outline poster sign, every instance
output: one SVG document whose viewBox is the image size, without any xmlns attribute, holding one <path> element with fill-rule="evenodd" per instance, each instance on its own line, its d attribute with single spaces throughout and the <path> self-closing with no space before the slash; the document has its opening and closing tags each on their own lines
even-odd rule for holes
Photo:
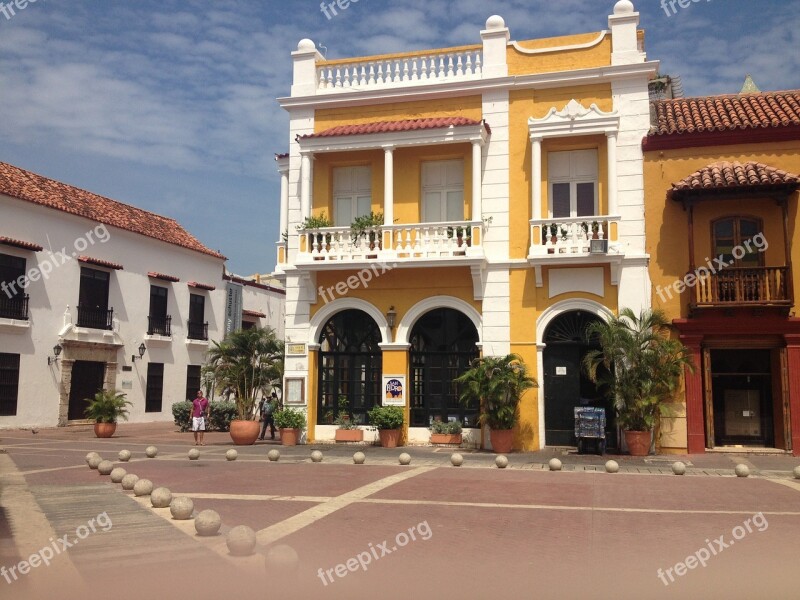
<svg viewBox="0 0 800 600">
<path fill-rule="evenodd" d="M 382 404 L 385 406 L 405 406 L 405 375 L 383 375 L 383 395 Z"/>
<path fill-rule="evenodd" d="M 226 338 L 235 331 L 241 328 L 242 324 L 243 300 L 242 302 L 243 286 L 240 284 L 228 281 L 226 285 L 225 329 L 224 332 Z"/>
<path fill-rule="evenodd" d="M 306 345 L 302 343 L 286 343 L 286 355 L 306 355 Z"/>
</svg>

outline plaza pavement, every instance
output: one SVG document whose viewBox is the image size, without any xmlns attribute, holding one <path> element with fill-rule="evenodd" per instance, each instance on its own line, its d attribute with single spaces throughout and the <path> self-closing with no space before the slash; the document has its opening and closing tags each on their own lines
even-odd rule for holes
<svg viewBox="0 0 800 600">
<path fill-rule="evenodd" d="M 178 433 L 172 424 L 120 425 L 114 438 L 97 440 L 88 426 L 0 433 L 0 567 L 9 568 L 47 547 L 61 548 L 60 538 L 72 543 L 49 561 L 8 582 L 0 571 L 0 598 L 224 598 L 405 598 L 457 597 L 464 600 L 498 598 L 798 598 L 792 567 L 800 534 L 800 483 L 790 473 L 800 460 L 784 455 L 705 454 L 680 457 L 580 456 L 564 448 L 509 455 L 508 469 L 495 468 L 493 453 L 463 450 L 464 466 L 450 466 L 451 449 L 414 446 L 390 450 L 368 445 L 309 445 L 286 448 L 273 441 L 238 448 L 239 459 L 229 463 L 223 455 L 232 446 L 228 433 L 208 433 L 198 461 L 188 461 L 187 452 L 193 445 L 191 433 Z M 193 521 L 173 521 L 168 509 L 153 509 L 147 498 L 136 498 L 86 466 L 84 456 L 93 450 L 131 472 L 193 499 L 196 512 L 211 507 L 222 516 L 222 534 L 209 538 L 196 536 Z M 247 525 L 257 532 L 256 554 L 243 558 L 229 555 L 224 536 L 235 525 Z M 111 526 L 77 539 L 76 532 L 103 512 Z M 669 465 L 677 459 L 689 465 L 686 477 L 673 476 Z M 747 463 L 753 473 L 748 479 L 734 477 L 733 467 Z M 611 457 L 620 463 L 620 474 L 606 474 L 603 465 Z M 547 462 L 555 455 L 565 464 L 561 472 L 549 472 Z M 366 454 L 366 465 L 354 465 L 351 455 L 359 449 Z M 148 460 L 143 451 L 148 444 L 158 446 L 159 457 Z M 265 454 L 274 447 L 282 452 L 279 462 L 269 462 Z M 410 466 L 399 466 L 397 458 L 402 451 L 412 455 Z M 121 448 L 134 454 L 127 464 L 116 461 Z M 710 554 L 705 567 L 685 558 Z M 323 451 L 323 463 L 309 461 L 313 449 Z M 675 564 L 686 561 L 696 563 L 686 571 Z"/>
</svg>

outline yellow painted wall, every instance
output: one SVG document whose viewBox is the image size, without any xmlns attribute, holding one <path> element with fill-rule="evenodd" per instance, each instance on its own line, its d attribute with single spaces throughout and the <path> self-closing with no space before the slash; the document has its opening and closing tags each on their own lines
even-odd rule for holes
<svg viewBox="0 0 800 600">
<path fill-rule="evenodd" d="M 680 202 L 667 199 L 667 192 L 673 183 L 712 163 L 723 161 L 755 161 L 796 174 L 800 172 L 800 141 L 775 143 L 654 151 L 645 153 L 644 175 L 645 189 L 646 246 L 651 258 L 649 271 L 653 284 L 653 306 L 665 310 L 669 319 L 687 317 L 690 290 L 679 296 L 673 292 L 671 300 L 666 292 L 662 294 L 664 301 L 658 294 L 659 286 L 663 290 L 685 276 L 689 268 L 689 250 L 687 234 L 688 217 Z M 754 199 L 739 201 L 705 201 L 696 207 L 694 221 L 696 266 L 700 266 L 711 253 L 710 222 L 713 218 L 740 213 L 762 218 L 769 247 L 765 254 L 765 266 L 780 266 L 784 265 L 784 246 L 781 209 L 772 201 Z M 789 232 L 793 264 L 800 264 L 800 241 L 796 227 L 798 200 L 796 194 L 789 204 Z M 798 277 L 794 276 L 794 298 L 800 297 Z"/>
<path fill-rule="evenodd" d="M 561 89 L 511 91 L 509 95 L 510 127 L 509 151 L 510 157 L 510 258 L 522 258 L 527 256 L 530 243 L 529 221 L 532 217 L 531 202 L 531 146 L 528 127 L 528 118 L 543 118 L 553 106 L 560 111 L 574 98 L 587 108 L 594 103 L 603 111 L 613 111 L 613 101 L 610 85 L 602 84 Z M 600 215 L 607 212 L 607 141 L 604 135 L 544 139 L 542 146 L 542 216 L 547 219 L 548 209 L 548 152 L 596 148 L 598 152 L 598 198 Z"/>
<path fill-rule="evenodd" d="M 315 111 L 315 132 L 320 132 L 335 126 L 351 124 L 361 124 L 379 121 L 451 116 L 460 116 L 476 120 L 482 119 L 482 100 L 480 95 L 422 101 L 380 104 L 369 106 L 352 106 L 323 109 Z"/>
<path fill-rule="evenodd" d="M 390 306 L 394 306 L 397 313 L 397 324 L 401 321 L 406 312 L 417 303 L 433 295 L 444 294 L 458 298 L 470 304 L 480 313 L 482 309 L 482 302 L 473 300 L 473 288 L 471 274 L 468 267 L 438 267 L 434 268 L 397 269 L 384 273 L 368 282 L 368 287 L 359 286 L 354 289 L 349 289 L 344 297 L 334 293 L 328 293 L 328 297 L 339 297 L 359 298 L 369 302 L 385 314 Z M 346 281 L 348 277 L 357 274 L 356 270 L 350 271 L 326 271 L 317 273 L 317 286 L 326 289 L 335 287 L 337 283 Z M 311 305 L 311 317 L 325 305 L 324 298 L 318 298 L 318 303 Z"/>
<path fill-rule="evenodd" d="M 604 297 L 582 292 L 563 294 L 550 298 L 547 284 L 549 267 L 543 267 L 543 287 L 536 287 L 535 273 L 532 268 L 515 269 L 510 272 L 511 321 L 511 351 L 520 355 L 539 384 L 543 386 L 543 374 L 538 372 L 536 338 L 536 322 L 545 311 L 556 303 L 569 299 L 584 299 L 599 303 L 615 313 L 618 309 L 617 300 L 617 287 L 611 285 L 609 266 L 604 267 Z M 515 442 L 520 447 L 526 450 L 534 450 L 541 447 L 539 436 L 538 389 L 531 389 L 523 397 L 520 406 L 521 419 Z"/>
<path fill-rule="evenodd" d="M 509 45 L 507 51 L 508 71 L 510 75 L 535 74 L 605 66 L 610 65 L 611 43 L 611 35 L 607 34 L 600 43 L 588 48 L 564 51 L 556 50 L 552 52 L 530 55 L 524 53 Z M 527 50 L 549 48 L 556 49 L 560 47 L 590 43 L 599 38 L 600 32 L 582 34 L 522 41 L 516 44 Z"/>
</svg>

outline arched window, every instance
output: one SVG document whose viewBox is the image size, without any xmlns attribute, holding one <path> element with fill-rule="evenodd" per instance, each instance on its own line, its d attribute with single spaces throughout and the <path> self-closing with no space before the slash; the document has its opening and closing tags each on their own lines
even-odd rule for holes
<svg viewBox="0 0 800 600">
<path fill-rule="evenodd" d="M 468 369 L 472 360 L 478 357 L 478 332 L 470 319 L 460 312 L 450 308 L 440 308 L 428 312 L 415 323 L 410 336 L 411 383 L 410 388 L 410 425 L 427 427 L 437 417 L 444 421 L 458 419 L 468 427 L 476 427 L 478 405 L 464 406 L 459 401 L 460 390 L 452 381 Z"/>
<path fill-rule="evenodd" d="M 382 364 L 382 353 L 380 348 L 381 334 L 378 326 L 368 314 L 359 310 L 345 310 L 333 316 L 323 327 L 319 340 L 320 345 L 318 373 L 318 405 L 317 424 L 331 424 L 341 410 L 346 410 L 354 420 L 366 425 L 366 412 L 379 402 L 380 396 Z"/>
<path fill-rule="evenodd" d="M 758 251 L 758 247 L 753 243 L 745 244 L 759 234 L 763 232 L 762 221 L 758 218 L 737 216 L 721 218 L 712 222 L 712 259 L 721 256 L 728 265 L 738 267 L 752 267 L 763 266 L 763 253 Z M 736 258 L 734 251 L 738 247 L 742 248 L 735 253 L 742 258 Z"/>
</svg>

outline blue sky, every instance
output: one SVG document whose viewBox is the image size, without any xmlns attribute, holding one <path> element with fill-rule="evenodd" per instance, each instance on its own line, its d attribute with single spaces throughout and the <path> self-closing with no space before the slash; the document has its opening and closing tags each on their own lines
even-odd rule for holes
<svg viewBox="0 0 800 600">
<path fill-rule="evenodd" d="M 205 244 L 229 256 L 228 268 L 243 275 L 273 270 L 278 236 L 279 186 L 273 155 L 288 148 L 288 119 L 274 98 L 287 95 L 291 81 L 290 53 L 304 36 L 325 45 L 330 58 L 479 43 L 479 31 L 490 14 L 502 14 L 515 40 L 604 30 L 614 0 L 458 0 L 360 0 L 329 20 L 320 9 L 319 1 L 195 0 L 38 0 L 8 19 L 0 11 L 0 160 L 176 219 Z M 658 0 L 635 1 L 645 30 L 648 59 L 662 61 L 661 72 L 681 75 L 687 96 L 738 92 L 746 73 L 751 73 L 762 90 L 800 89 L 800 2 L 780 0 L 699 0 L 667 17 Z"/>
</svg>

